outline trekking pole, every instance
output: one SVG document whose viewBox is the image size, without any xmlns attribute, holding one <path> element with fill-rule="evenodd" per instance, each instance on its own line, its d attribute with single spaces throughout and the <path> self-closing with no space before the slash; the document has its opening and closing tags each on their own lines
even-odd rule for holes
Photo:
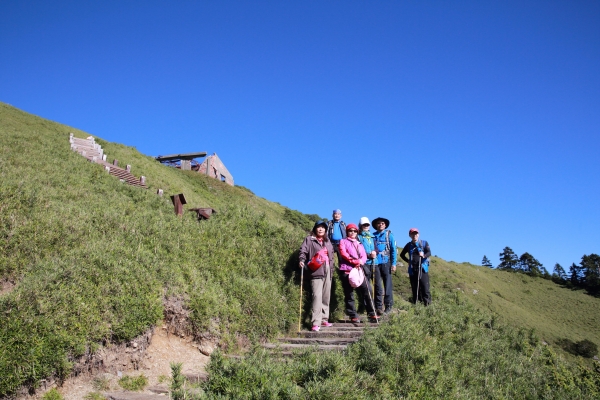
<svg viewBox="0 0 600 400">
<path fill-rule="evenodd" d="M 377 312 L 376 312 L 372 296 L 371 297 L 371 293 L 369 289 L 370 288 L 367 287 L 367 291 L 369 296 L 369 299 L 373 309 L 373 311 L 375 314 L 375 316 L 377 316 Z M 377 318 L 375 318 L 377 324 L 379 324 L 379 319 Z M 368 280 L 367 278 L 367 285 L 368 287 Z M 364 271 L 363 269 L 363 273 L 364 275 Z"/>
<path fill-rule="evenodd" d="M 416 306 L 419 296 L 419 288 L 421 273 L 421 258 L 419 254 L 419 259 L 418 274 L 417 289 L 415 299 L 415 304 Z"/>
<path fill-rule="evenodd" d="M 300 295 L 299 311 L 298 328 L 298 332 L 300 332 L 301 328 L 301 323 L 302 305 L 303 283 L 303 279 L 304 265 L 302 265 L 301 272 L 301 276 Z"/>
</svg>

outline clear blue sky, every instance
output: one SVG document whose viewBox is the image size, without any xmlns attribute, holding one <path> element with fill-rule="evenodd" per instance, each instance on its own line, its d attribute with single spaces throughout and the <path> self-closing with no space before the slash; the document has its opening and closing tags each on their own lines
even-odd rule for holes
<svg viewBox="0 0 600 400">
<path fill-rule="evenodd" d="M 129 145 L 148 155 L 198 151 L 217 152 L 239 184 L 248 187 L 258 195 L 300 211 L 330 217 L 332 208 L 342 208 L 345 220 L 355 222 L 362 216 L 388 218 L 400 244 L 408 240 L 408 228 L 418 226 L 435 254 L 448 260 L 480 263 L 484 253 L 497 266 L 499 253 L 508 245 L 518 254 L 530 252 L 551 272 L 556 261 L 566 268 L 585 254 L 600 253 L 599 175 L 600 123 L 600 1 L 146 1 L 55 1 L 1 0 L 0 5 L 0 100 L 36 115 L 77 127 L 103 139 Z"/>
</svg>

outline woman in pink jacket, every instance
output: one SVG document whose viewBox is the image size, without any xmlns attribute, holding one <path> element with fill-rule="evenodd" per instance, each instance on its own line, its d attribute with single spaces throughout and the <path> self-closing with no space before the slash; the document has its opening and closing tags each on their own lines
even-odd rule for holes
<svg viewBox="0 0 600 400">
<path fill-rule="evenodd" d="M 352 270 L 356 268 L 361 268 L 366 261 L 367 257 L 364 247 L 357 238 L 358 228 L 355 224 L 349 224 L 346 228 L 347 237 L 341 240 L 339 245 L 340 261 L 339 275 L 343 288 L 345 300 L 346 313 L 351 318 L 351 322 L 356 323 L 360 322 L 355 308 L 354 293 L 355 288 L 366 300 L 366 307 L 369 319 L 374 322 L 379 318 L 374 310 L 372 301 L 370 301 L 370 291 L 368 279 L 364 279 L 360 286 L 353 288 L 350 282 L 349 275 Z"/>
</svg>

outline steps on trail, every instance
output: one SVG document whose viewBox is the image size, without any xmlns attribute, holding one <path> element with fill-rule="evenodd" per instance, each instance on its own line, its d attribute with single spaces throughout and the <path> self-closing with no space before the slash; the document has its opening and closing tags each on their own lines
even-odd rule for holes
<svg viewBox="0 0 600 400">
<path fill-rule="evenodd" d="M 90 161 L 101 165 L 112 175 L 120 179 L 121 181 L 130 185 L 147 189 L 148 188 L 145 182 L 145 177 L 138 178 L 131 174 L 129 165 L 126 170 L 106 161 L 106 155 L 100 145 L 95 142 L 94 138 L 90 136 L 86 139 L 76 138 L 71 134 L 69 140 L 71 145 L 71 149 L 83 156 Z"/>
<path fill-rule="evenodd" d="M 104 393 L 105 397 L 110 400 L 163 400 L 168 399 L 168 395 L 162 394 L 134 393 L 136 392 L 112 392 L 108 393 Z"/>
<path fill-rule="evenodd" d="M 359 323 L 353 323 L 348 320 L 343 320 L 335 323 L 330 327 L 323 327 L 317 332 L 310 330 L 304 330 L 299 332 L 293 337 L 288 337 L 278 338 L 275 342 L 265 343 L 263 347 L 283 356 L 292 356 L 295 350 L 310 348 L 315 348 L 320 351 L 342 351 L 355 342 L 362 336 L 365 330 L 378 328 L 376 327 L 380 324 L 367 321 Z"/>
</svg>

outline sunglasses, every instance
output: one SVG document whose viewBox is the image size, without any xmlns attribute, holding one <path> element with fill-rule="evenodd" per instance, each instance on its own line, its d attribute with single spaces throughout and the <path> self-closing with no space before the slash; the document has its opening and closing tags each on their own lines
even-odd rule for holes
<svg viewBox="0 0 600 400">
<path fill-rule="evenodd" d="M 352 229 L 347 231 L 350 233 L 352 233 L 352 232 L 356 233 L 359 231 Z"/>
</svg>

